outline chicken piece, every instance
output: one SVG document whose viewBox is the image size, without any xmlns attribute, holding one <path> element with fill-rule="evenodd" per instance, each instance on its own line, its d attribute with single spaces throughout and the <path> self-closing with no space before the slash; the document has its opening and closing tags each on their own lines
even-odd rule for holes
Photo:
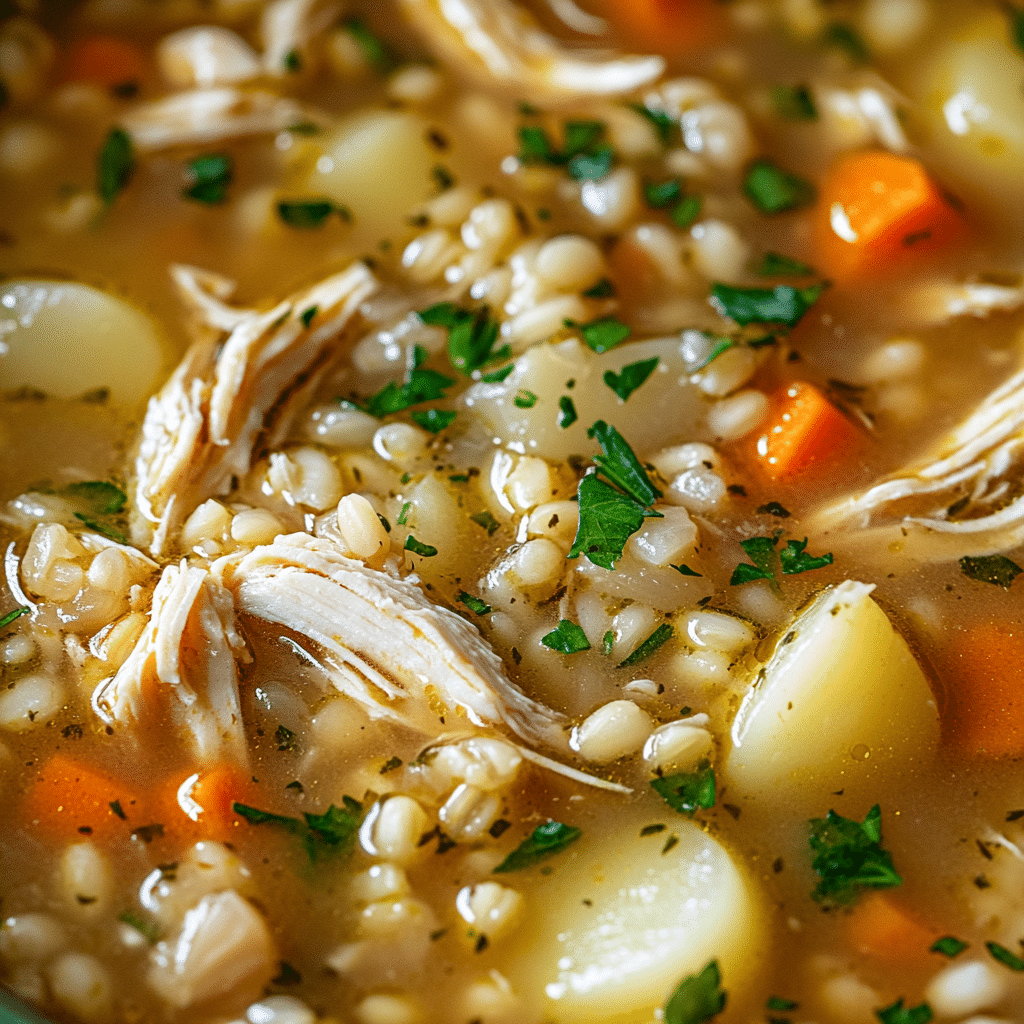
<svg viewBox="0 0 1024 1024">
<path fill-rule="evenodd" d="M 978 281 L 961 283 L 947 282 L 937 282 L 923 285 L 911 292 L 905 305 L 910 316 L 923 326 L 943 324 L 959 316 L 985 317 L 994 312 L 1011 312 L 1024 305 L 1024 284 L 1003 284 Z"/>
<path fill-rule="evenodd" d="M 176 146 L 197 146 L 248 135 L 281 131 L 296 123 L 328 124 L 323 114 L 296 101 L 264 90 L 227 87 L 190 89 L 155 100 L 138 104 L 125 111 L 121 117 L 121 124 L 129 134 L 136 149 L 144 153 Z"/>
<path fill-rule="evenodd" d="M 816 515 L 812 529 L 825 530 L 856 519 L 863 527 L 880 514 L 906 531 L 910 525 L 926 532 L 926 539 L 911 540 L 909 547 L 927 558 L 955 558 L 965 554 L 977 555 L 1012 549 L 1024 540 L 1024 497 L 1020 485 L 1020 472 L 1024 449 L 1024 370 L 1019 371 L 988 396 L 973 413 L 948 436 L 931 457 L 906 468 L 866 490 L 827 507 Z"/>
<path fill-rule="evenodd" d="M 209 332 L 194 343 L 164 388 L 149 401 L 134 469 L 132 541 L 160 555 L 187 516 L 206 499 L 230 491 L 233 478 L 244 476 L 258 452 L 278 445 L 286 435 L 296 412 L 303 407 L 338 353 L 362 302 L 378 288 L 377 282 L 366 266 L 360 263 L 288 299 L 270 311 L 246 316 L 220 344 L 221 335 Z"/>
<path fill-rule="evenodd" d="M 651 83 L 663 73 L 666 64 L 660 56 L 611 55 L 567 50 L 541 29 L 526 12 L 507 0 L 400 0 L 404 12 L 442 60 L 537 99 L 557 102 L 579 98 L 621 95 Z"/>
<path fill-rule="evenodd" d="M 206 330 L 230 332 L 246 320 L 258 314 L 256 310 L 232 306 L 226 302 L 235 291 L 235 283 L 222 275 L 197 267 L 181 264 L 173 264 L 170 268 L 170 275 L 177 288 L 180 297 L 193 316 L 193 328 L 198 330 L 200 338 Z"/>
<path fill-rule="evenodd" d="M 151 955 L 150 985 L 171 1005 L 180 1008 L 199 1004 L 245 986 L 250 998 L 254 998 L 269 981 L 277 965 L 274 943 L 266 922 L 253 906 L 234 891 L 205 896 L 185 914 L 180 931 L 173 940 L 158 942 Z"/>
<path fill-rule="evenodd" d="M 450 719 L 461 714 L 477 727 L 505 724 L 525 740 L 567 750 L 563 716 L 525 696 L 505 675 L 501 661 L 474 627 L 453 612 L 432 603 L 414 583 L 368 567 L 344 555 L 330 540 L 292 533 L 241 557 L 226 556 L 211 567 L 234 594 L 238 612 L 287 628 L 307 642 L 309 659 L 324 669 L 334 686 L 359 704 L 374 718 L 389 718 L 429 735 L 458 724 Z"/>
<path fill-rule="evenodd" d="M 236 659 L 249 657 L 243 639 L 235 628 L 232 595 L 204 569 L 183 563 L 166 567 L 154 592 L 150 623 L 115 676 L 101 682 L 91 698 L 94 710 L 110 727 L 128 726 L 147 719 L 165 729 L 166 713 L 201 763 L 210 764 L 229 758 L 245 765 L 248 759 L 240 705 Z"/>
<path fill-rule="evenodd" d="M 294 73 L 293 61 L 298 59 L 300 68 L 305 68 L 309 61 L 309 49 L 311 41 L 337 23 L 341 8 L 338 3 L 326 0 L 278 0 L 266 7 L 261 18 L 260 31 L 264 45 L 263 64 L 265 73 L 274 77 L 286 77 Z"/>
<path fill-rule="evenodd" d="M 161 39 L 156 48 L 156 59 L 164 78 L 174 86 L 181 88 L 229 85 L 251 81 L 259 76 L 262 70 L 260 58 L 244 39 L 236 33 L 222 26 L 207 26 L 186 27 Z"/>
</svg>

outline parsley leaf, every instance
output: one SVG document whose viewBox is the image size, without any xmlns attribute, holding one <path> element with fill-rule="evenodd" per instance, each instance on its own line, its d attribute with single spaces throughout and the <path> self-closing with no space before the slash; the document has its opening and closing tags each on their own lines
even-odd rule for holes
<svg viewBox="0 0 1024 1024">
<path fill-rule="evenodd" d="M 678 124 L 668 113 L 662 110 L 650 108 L 642 104 L 637 103 L 628 105 L 630 109 L 642 116 L 653 126 L 659 137 L 660 142 L 665 146 L 670 142 L 672 130 Z"/>
<path fill-rule="evenodd" d="M 365 408 L 372 415 L 378 418 L 401 411 L 413 405 L 444 398 L 444 389 L 455 383 L 454 379 L 448 377 L 435 371 L 420 367 L 427 354 L 421 349 L 417 349 L 414 365 L 405 383 L 400 386 L 394 382 L 390 382 L 379 392 L 367 400 Z"/>
<path fill-rule="evenodd" d="M 796 85 L 794 86 L 776 86 L 771 89 L 769 94 L 774 110 L 779 117 L 789 121 L 816 120 L 819 115 L 809 90 L 806 85 Z"/>
<path fill-rule="evenodd" d="M 436 434 L 446 429 L 456 418 L 458 412 L 433 409 L 412 411 L 410 415 L 414 422 L 424 429 Z"/>
<path fill-rule="evenodd" d="M 624 366 L 618 375 L 609 370 L 604 373 L 603 378 L 604 382 L 624 401 L 649 378 L 658 364 L 660 358 L 655 357 L 641 361 Z"/>
<path fill-rule="evenodd" d="M 960 558 L 959 563 L 962 574 L 974 580 L 999 586 L 1009 589 L 1018 575 L 1024 571 L 1019 565 L 1004 555 L 995 555 L 975 557 L 965 556 Z"/>
<path fill-rule="evenodd" d="M 630 328 L 614 317 L 605 317 L 581 326 L 568 321 L 567 326 L 578 327 L 585 343 L 596 353 L 601 354 L 609 350 L 628 338 L 631 332 Z"/>
<path fill-rule="evenodd" d="M 186 187 L 183 191 L 183 197 L 199 202 L 212 205 L 222 203 L 226 200 L 228 187 L 232 180 L 233 172 L 231 157 L 225 154 L 207 154 L 188 162 L 185 166 Z"/>
<path fill-rule="evenodd" d="M 308 329 L 313 320 L 319 311 L 319 306 L 314 304 L 305 309 L 301 314 L 300 319 L 304 327 Z"/>
<path fill-rule="evenodd" d="M 23 615 L 30 613 L 31 609 L 27 606 L 20 606 L 0 617 L 0 629 L 4 629 L 18 618 Z"/>
<path fill-rule="evenodd" d="M 775 996 L 771 996 L 766 1000 L 765 1007 L 768 1011 L 779 1012 L 788 1012 L 799 1008 L 799 1003 L 793 1000 L 782 997 Z"/>
<path fill-rule="evenodd" d="M 621 668 L 634 666 L 652 655 L 666 642 L 674 635 L 673 627 L 667 623 L 662 623 L 626 658 L 616 667 Z"/>
<path fill-rule="evenodd" d="M 938 953 L 949 958 L 954 958 L 968 948 L 969 944 L 953 936 L 945 936 L 935 941 L 930 948 L 929 946 L 929 951 Z"/>
<path fill-rule="evenodd" d="M 721 988 L 721 976 L 717 960 L 711 960 L 699 973 L 688 976 L 682 980 L 665 1005 L 664 1014 L 664 1024 L 701 1024 L 710 1020 L 722 1012 L 726 1004 L 726 993 Z"/>
<path fill-rule="evenodd" d="M 351 212 L 345 207 L 335 204 L 332 200 L 325 198 L 312 198 L 304 200 L 282 200 L 277 203 L 277 211 L 281 220 L 290 227 L 305 230 L 320 228 L 332 214 L 337 214 L 342 220 L 351 221 Z"/>
<path fill-rule="evenodd" d="M 463 309 L 450 302 L 435 304 L 417 314 L 421 321 L 430 325 L 441 326 L 448 329 L 448 353 L 451 364 L 454 368 L 467 375 L 484 365 L 494 357 L 493 347 L 499 333 L 499 323 L 490 317 L 487 307 L 482 307 L 475 312 Z"/>
<path fill-rule="evenodd" d="M 735 586 L 762 579 L 774 581 L 775 542 L 772 538 L 764 537 L 753 537 L 741 541 L 741 546 L 753 564 L 741 563 L 735 568 L 730 579 L 730 585 Z"/>
<path fill-rule="evenodd" d="M 709 809 L 715 806 L 716 791 L 714 770 L 707 759 L 702 759 L 694 772 L 680 773 L 653 779 L 650 785 L 676 812 L 692 817 L 698 809 Z"/>
<path fill-rule="evenodd" d="M 367 62 L 376 71 L 381 74 L 387 74 L 397 66 L 398 61 L 390 50 L 369 28 L 364 19 L 357 17 L 350 17 L 343 22 L 342 26 L 350 34 L 357 44 Z"/>
<path fill-rule="evenodd" d="M 608 570 L 614 570 L 617 561 L 622 555 L 626 541 L 640 529 L 645 518 L 651 515 L 642 505 L 598 478 L 595 474 L 589 474 L 580 481 L 577 492 L 580 512 L 579 526 L 572 546 L 567 557 L 571 559 L 583 554 L 596 564 Z"/>
<path fill-rule="evenodd" d="M 491 512 L 485 510 L 481 512 L 475 513 L 469 517 L 472 521 L 486 530 L 489 536 L 493 535 L 499 528 L 499 524 Z"/>
<path fill-rule="evenodd" d="M 606 276 L 591 287 L 582 292 L 583 296 L 594 298 L 607 298 L 615 295 L 615 289 L 613 284 Z"/>
<path fill-rule="evenodd" d="M 874 1011 L 882 1024 L 927 1024 L 932 1020 L 933 1014 L 931 1008 L 926 1002 L 914 1007 L 904 1007 L 902 998 L 895 1003 L 885 1008 Z"/>
<path fill-rule="evenodd" d="M 570 158 L 567 164 L 567 171 L 570 177 L 576 180 L 585 181 L 599 180 L 608 174 L 614 161 L 614 152 L 611 146 L 605 145 L 597 148 L 593 153 L 579 153 Z"/>
<path fill-rule="evenodd" d="M 97 169 L 97 191 L 106 206 L 110 206 L 119 194 L 127 185 L 134 171 L 136 164 L 133 145 L 130 136 L 122 128 L 116 127 L 109 132 L 99 153 Z"/>
<path fill-rule="evenodd" d="M 812 556 L 806 553 L 807 537 L 803 541 L 791 540 L 787 541 L 787 547 L 778 552 L 783 574 L 797 574 L 821 568 L 833 563 L 833 556 L 830 552 L 822 556 Z"/>
<path fill-rule="evenodd" d="M 890 888 L 900 885 L 903 878 L 895 871 L 891 855 L 881 847 L 881 808 L 876 804 L 868 812 L 863 822 L 845 818 L 830 809 L 825 819 L 811 819 L 809 843 L 813 855 L 812 867 L 821 880 L 811 895 L 816 901 L 846 906 L 855 900 L 861 888 Z"/>
<path fill-rule="evenodd" d="M 830 46 L 844 51 L 849 58 L 855 63 L 862 64 L 869 62 L 870 54 L 868 48 L 859 34 L 847 22 L 830 22 L 825 28 L 821 37 L 823 45 Z"/>
<path fill-rule="evenodd" d="M 682 186 L 679 178 L 673 178 L 659 183 L 652 183 L 644 186 L 644 194 L 647 204 L 654 208 L 664 208 L 681 196 Z"/>
<path fill-rule="evenodd" d="M 127 543 L 127 539 L 122 529 L 123 523 L 117 516 L 124 510 L 128 496 L 116 485 L 107 481 L 85 481 L 68 485 L 62 493 L 73 500 L 83 511 L 74 511 L 74 516 L 86 526 L 119 543 Z"/>
<path fill-rule="evenodd" d="M 513 398 L 513 405 L 519 408 L 528 409 L 533 407 L 538 402 L 538 396 L 527 389 L 519 389 Z"/>
<path fill-rule="evenodd" d="M 986 942 L 986 948 L 993 958 L 1015 972 L 1024 972 L 1024 960 L 996 942 Z"/>
<path fill-rule="evenodd" d="M 697 219 L 701 212 L 702 202 L 700 196 L 690 195 L 683 198 L 671 211 L 671 218 L 676 227 L 683 229 L 690 227 Z"/>
<path fill-rule="evenodd" d="M 671 564 L 670 567 L 674 569 L 684 576 L 695 577 L 703 578 L 703 574 L 697 572 L 685 564 Z"/>
<path fill-rule="evenodd" d="M 161 932 L 160 926 L 129 909 L 119 915 L 118 920 L 132 928 L 143 936 L 150 945 L 155 945 L 160 938 Z"/>
<path fill-rule="evenodd" d="M 343 799 L 344 808 L 339 808 L 332 804 L 323 815 L 305 813 L 302 820 L 262 810 L 236 802 L 232 802 L 232 811 L 254 826 L 269 824 L 294 834 L 300 838 L 311 862 L 315 863 L 324 851 L 323 847 L 335 848 L 339 852 L 346 852 L 352 847 L 362 819 L 362 804 L 346 795 Z"/>
<path fill-rule="evenodd" d="M 555 629 L 541 638 L 541 642 L 544 646 L 567 655 L 582 652 L 590 649 L 590 644 L 582 628 L 577 624 L 567 619 L 561 619 Z"/>
<path fill-rule="evenodd" d="M 514 364 L 510 363 L 508 365 L 490 373 L 482 375 L 481 380 L 488 383 L 501 383 L 512 373 L 515 368 Z"/>
<path fill-rule="evenodd" d="M 559 400 L 559 411 L 558 423 L 559 427 L 564 429 L 569 427 L 578 420 L 578 414 L 576 410 L 575 405 L 571 397 L 567 395 L 562 395 Z"/>
<path fill-rule="evenodd" d="M 589 438 L 596 438 L 602 449 L 603 454 L 595 456 L 593 460 L 601 474 L 620 488 L 635 501 L 649 510 L 656 499 L 662 497 L 662 492 L 653 484 L 629 445 L 617 430 L 602 420 L 597 420 L 587 433 Z M 654 517 L 662 517 L 656 512 Z"/>
<path fill-rule="evenodd" d="M 552 821 L 538 827 L 494 869 L 494 873 L 506 873 L 529 868 L 560 852 L 580 838 L 582 832 L 579 828 Z"/>
<path fill-rule="evenodd" d="M 563 127 L 563 150 L 555 149 L 543 128 L 536 126 L 521 126 L 519 130 L 520 149 L 518 157 L 523 164 L 534 164 L 541 163 L 566 167 L 567 173 L 576 180 L 594 180 L 604 177 L 610 169 L 614 160 L 614 152 L 611 147 L 602 141 L 606 126 L 600 121 L 567 121 Z"/>
<path fill-rule="evenodd" d="M 824 291 L 825 284 L 818 284 L 799 289 L 786 285 L 778 285 L 771 289 L 751 288 L 738 288 L 717 282 L 712 288 L 711 302 L 720 313 L 742 326 L 754 323 L 779 323 L 791 327 L 795 327 Z"/>
<path fill-rule="evenodd" d="M 814 187 L 804 179 L 783 170 L 768 159 L 758 159 L 750 166 L 744 179 L 743 190 L 747 197 L 760 212 L 769 215 L 777 214 L 808 205 L 815 200 L 816 193 Z"/>
<path fill-rule="evenodd" d="M 437 555 L 438 549 L 431 545 L 418 541 L 412 534 L 408 534 L 405 541 L 404 549 L 422 557 L 432 557 Z"/>
<path fill-rule="evenodd" d="M 482 600 L 462 590 L 456 598 L 472 612 L 477 615 L 486 615 L 491 613 L 492 608 Z"/>
<path fill-rule="evenodd" d="M 765 252 L 760 262 L 755 268 L 755 272 L 760 276 L 767 277 L 790 276 L 807 276 L 815 273 L 814 269 L 803 263 L 773 251 Z"/>
</svg>

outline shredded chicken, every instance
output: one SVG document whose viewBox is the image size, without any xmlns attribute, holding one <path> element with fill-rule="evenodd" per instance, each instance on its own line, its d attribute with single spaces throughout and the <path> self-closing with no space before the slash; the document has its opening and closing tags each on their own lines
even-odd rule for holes
<svg viewBox="0 0 1024 1024">
<path fill-rule="evenodd" d="M 196 146 L 247 135 L 281 131 L 297 123 L 327 124 L 323 114 L 296 101 L 264 90 L 229 87 L 192 89 L 135 105 L 122 115 L 121 124 L 130 135 L 135 146 L 140 152 L 149 152 L 176 146 Z"/>
<path fill-rule="evenodd" d="M 238 612 L 290 629 L 302 642 L 310 642 L 309 659 L 324 668 L 334 686 L 361 705 L 374 718 L 389 718 L 428 734 L 436 734 L 449 716 L 464 715 L 477 727 L 505 724 L 525 740 L 565 749 L 564 717 L 530 699 L 507 679 L 500 659 L 471 625 L 448 609 L 434 605 L 414 583 L 365 566 L 362 562 L 346 557 L 332 541 L 292 533 L 239 559 L 229 555 L 212 566 L 234 595 Z"/>
<path fill-rule="evenodd" d="M 548 101 L 625 94 L 652 83 L 663 73 L 666 64 L 660 56 L 621 55 L 567 50 L 541 29 L 526 12 L 507 0 L 402 0 L 401 5 L 410 21 L 442 59 L 469 72 Z"/>
<path fill-rule="evenodd" d="M 879 516 L 898 521 L 903 529 L 913 525 L 934 535 L 946 535 L 946 541 L 938 538 L 927 548 L 939 557 L 989 553 L 1009 549 L 1024 541 L 1024 494 L 1020 494 L 1020 472 L 1024 449 L 1024 371 L 1020 371 L 989 395 L 974 412 L 947 437 L 933 455 L 862 492 L 824 509 L 817 517 L 816 527 L 827 529 L 854 519 L 864 526 Z"/>
<path fill-rule="evenodd" d="M 154 592 L 150 623 L 125 662 L 113 677 L 100 683 L 92 697 L 93 708 L 109 726 L 128 726 L 145 719 L 159 722 L 165 708 L 201 763 L 212 763 L 226 756 L 247 764 L 247 746 L 241 714 L 236 659 L 247 657 L 244 641 L 235 628 L 232 597 L 207 570 L 182 564 L 166 566 Z"/>
<path fill-rule="evenodd" d="M 266 74 L 275 77 L 285 77 L 293 73 L 290 67 L 290 58 L 292 54 L 303 64 L 308 63 L 310 42 L 338 21 L 340 5 L 332 0 L 278 0 L 267 6 L 262 16 L 260 29 L 264 45 L 263 65 Z"/>
<path fill-rule="evenodd" d="M 159 555 L 182 522 L 203 500 L 230 491 L 233 479 L 246 473 L 261 446 L 273 447 L 284 439 L 296 411 L 303 407 L 340 348 L 362 302 L 377 289 L 377 281 L 365 266 L 361 262 L 262 313 L 252 312 L 238 323 L 220 345 L 220 333 L 196 340 L 165 387 L 149 402 L 135 465 L 133 543 Z"/>
<path fill-rule="evenodd" d="M 1013 285 L 982 282 L 950 283 L 942 282 L 924 285 L 912 292 L 906 302 L 906 307 L 912 316 L 916 316 L 922 325 L 935 325 L 945 323 L 954 318 L 966 315 L 984 317 L 994 312 L 1009 312 L 1024 306 L 1024 284 Z"/>
</svg>

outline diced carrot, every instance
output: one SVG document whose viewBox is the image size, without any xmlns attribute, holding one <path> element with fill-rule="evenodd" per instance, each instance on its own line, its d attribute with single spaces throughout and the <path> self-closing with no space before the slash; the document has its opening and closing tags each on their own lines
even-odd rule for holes
<svg viewBox="0 0 1024 1024">
<path fill-rule="evenodd" d="M 949 681 L 943 709 L 943 734 L 947 743 L 963 753 L 997 758 L 1024 756 L 1024 627 L 1018 625 L 989 623 L 956 630 L 952 634 L 953 651 L 945 676 Z"/>
<path fill-rule="evenodd" d="M 249 773 L 236 765 L 222 764 L 194 773 L 178 772 L 169 777 L 159 791 L 154 808 L 154 818 L 163 826 L 162 841 L 170 847 L 179 848 L 201 840 L 229 841 L 238 827 L 244 824 L 244 820 L 232 812 L 232 803 L 237 802 L 252 805 L 259 802 L 258 790 Z"/>
<path fill-rule="evenodd" d="M 143 49 L 133 42 L 117 36 L 96 35 L 82 38 L 73 43 L 65 59 L 62 76 L 65 82 L 88 82 L 104 88 L 112 88 L 138 85 L 145 77 L 147 70 L 147 61 Z"/>
<path fill-rule="evenodd" d="M 43 833 L 50 839 L 66 842 L 89 837 L 102 842 L 119 836 L 128 837 L 133 827 L 145 824 L 145 813 L 141 799 L 130 786 L 59 752 L 43 765 L 25 793 L 22 808 L 22 817 L 29 829 Z"/>
<path fill-rule="evenodd" d="M 921 256 L 938 251 L 964 232 L 964 221 L 957 209 L 917 159 L 880 151 L 862 151 L 843 156 L 832 166 L 821 186 L 815 216 L 815 233 L 818 252 L 816 265 L 833 278 L 841 280 L 892 274 L 921 261 Z"/>
<path fill-rule="evenodd" d="M 924 962 L 929 960 L 929 948 L 941 933 L 920 920 L 887 893 L 871 893 L 862 898 L 846 918 L 847 936 L 852 947 L 857 951 L 894 964 L 909 964 L 915 961 Z"/>
<path fill-rule="evenodd" d="M 623 44 L 628 47 L 671 56 L 678 56 L 708 46 L 722 37 L 727 27 L 726 16 L 722 4 L 713 0 L 606 0 L 605 13 Z"/>
<path fill-rule="evenodd" d="M 798 381 L 781 388 L 771 399 L 768 417 L 762 429 L 741 442 L 746 452 L 745 460 L 757 466 L 771 482 L 790 481 L 809 471 L 824 471 L 847 462 L 863 446 L 864 434 L 813 384 Z"/>
</svg>

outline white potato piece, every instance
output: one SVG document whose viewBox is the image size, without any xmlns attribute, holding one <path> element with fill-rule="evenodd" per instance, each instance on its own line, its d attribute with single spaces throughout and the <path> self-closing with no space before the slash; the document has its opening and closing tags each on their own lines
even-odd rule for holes
<svg viewBox="0 0 1024 1024">
<path fill-rule="evenodd" d="M 516 360 L 514 371 L 500 384 L 474 384 L 464 398 L 504 442 L 524 447 L 525 453 L 559 461 L 572 454 L 597 450 L 596 443 L 587 439 L 586 430 L 599 418 L 613 423 L 640 455 L 662 447 L 666 440 L 680 434 L 694 435 L 705 405 L 699 389 L 685 384 L 686 370 L 679 338 L 659 338 L 623 345 L 598 355 L 576 339 L 530 348 Z M 607 369 L 619 373 L 625 365 L 658 356 L 658 367 L 625 403 L 602 380 Z M 559 426 L 559 400 L 564 394 L 572 397 L 579 419 L 567 429 Z M 517 407 L 514 400 L 521 390 L 538 396 L 530 408 Z"/>
<path fill-rule="evenodd" d="M 745 792 L 786 793 L 813 803 L 822 795 L 816 779 L 835 790 L 838 779 L 848 788 L 855 780 L 886 769 L 901 768 L 930 755 L 939 741 L 939 718 L 930 687 L 906 642 L 870 595 L 874 586 L 848 580 L 821 593 L 796 620 L 742 702 L 732 727 L 732 747 L 724 768 L 727 784 Z"/>
<path fill-rule="evenodd" d="M 162 345 L 154 324 L 145 314 L 118 298 L 88 285 L 44 279 L 15 279 L 0 286 L 0 376 L 6 388 L 30 387 L 57 398 L 73 399 L 100 389 L 109 389 L 113 402 L 124 405 L 138 405 L 155 387 L 163 362 Z"/>
<path fill-rule="evenodd" d="M 611 1020 L 618 1022 L 651 1021 L 654 1008 L 662 1006 L 684 976 L 700 971 L 712 959 L 718 960 L 731 1005 L 739 1010 L 766 951 L 765 913 L 759 895 L 722 846 L 691 821 L 674 820 L 671 827 L 680 842 L 663 855 L 663 841 L 638 838 L 640 820 L 610 838 L 585 835 L 552 876 L 529 894 L 522 920 L 535 922 L 523 931 L 528 938 L 505 961 L 515 991 L 544 993 L 543 1018 L 565 1024 Z"/>
<path fill-rule="evenodd" d="M 430 170 L 441 162 L 450 167 L 450 154 L 439 152 L 428 143 L 429 122 L 415 113 L 391 110 L 356 114 L 344 120 L 323 142 L 324 153 L 300 189 L 307 194 L 326 196 L 351 210 L 353 217 L 353 230 L 365 235 L 399 229 L 412 209 L 425 201 L 437 187 Z"/>
</svg>

